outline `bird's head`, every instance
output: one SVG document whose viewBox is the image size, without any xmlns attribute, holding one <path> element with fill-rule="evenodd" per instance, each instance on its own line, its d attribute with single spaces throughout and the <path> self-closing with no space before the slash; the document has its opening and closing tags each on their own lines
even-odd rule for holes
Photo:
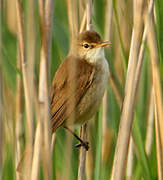
<svg viewBox="0 0 163 180">
<path fill-rule="evenodd" d="M 98 59 L 100 59 L 104 57 L 104 48 L 102 48 L 111 44 L 107 41 L 102 41 L 100 35 L 96 32 L 92 30 L 88 31 L 85 31 L 79 34 L 75 41 L 75 46 L 74 51 L 76 55 L 87 60 L 88 61 L 93 63 L 94 62 L 98 61 Z"/>
</svg>

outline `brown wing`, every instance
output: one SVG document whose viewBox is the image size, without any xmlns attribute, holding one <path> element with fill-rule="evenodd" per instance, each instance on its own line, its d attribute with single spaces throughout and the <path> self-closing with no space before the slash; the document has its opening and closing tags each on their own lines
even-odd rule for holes
<svg viewBox="0 0 163 180">
<path fill-rule="evenodd" d="M 57 71 L 54 77 L 51 90 L 51 113 L 52 127 L 54 132 L 58 127 L 59 127 L 68 119 L 72 112 L 76 112 L 75 108 L 77 108 L 79 103 L 87 91 L 94 79 L 95 67 L 84 60 L 82 59 L 77 59 L 72 56 L 70 56 L 66 58 Z M 71 74 L 71 72 L 70 68 L 73 68 L 74 64 L 76 67 L 76 72 Z"/>
</svg>

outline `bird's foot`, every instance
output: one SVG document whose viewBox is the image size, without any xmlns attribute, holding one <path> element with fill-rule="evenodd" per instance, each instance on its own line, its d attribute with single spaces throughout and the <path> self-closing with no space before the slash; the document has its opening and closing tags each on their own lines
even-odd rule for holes
<svg viewBox="0 0 163 180">
<path fill-rule="evenodd" d="M 83 140 L 81 143 L 75 145 L 75 147 L 78 147 L 76 148 L 83 146 L 86 150 L 87 152 L 89 148 L 89 142 L 87 141 L 84 142 Z"/>
</svg>

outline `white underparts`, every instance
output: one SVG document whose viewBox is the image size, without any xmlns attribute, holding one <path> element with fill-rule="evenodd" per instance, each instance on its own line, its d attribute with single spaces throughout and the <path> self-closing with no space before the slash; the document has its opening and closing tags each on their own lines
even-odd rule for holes
<svg viewBox="0 0 163 180">
<path fill-rule="evenodd" d="M 90 50 L 85 57 L 87 60 L 89 62 L 93 64 L 93 63 L 98 64 L 100 64 L 102 67 L 104 72 L 109 75 L 109 68 L 108 63 L 105 57 L 104 50 L 104 49 L 102 46 L 101 48 L 97 48 L 93 49 Z"/>
<path fill-rule="evenodd" d="M 88 59 L 89 62 L 92 63 L 96 63 L 101 59 L 105 58 L 104 53 L 104 48 L 100 47 L 102 48 L 98 48 L 90 49 L 87 53 L 85 58 Z"/>
</svg>

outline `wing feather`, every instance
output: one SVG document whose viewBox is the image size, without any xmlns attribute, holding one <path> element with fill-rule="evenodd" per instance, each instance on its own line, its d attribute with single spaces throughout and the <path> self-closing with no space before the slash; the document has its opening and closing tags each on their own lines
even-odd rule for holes
<svg viewBox="0 0 163 180">
<path fill-rule="evenodd" d="M 66 58 L 57 71 L 54 77 L 51 90 L 51 115 L 52 125 L 53 131 L 54 131 L 67 121 L 66 120 L 70 117 L 70 116 L 72 112 L 76 112 L 76 108 L 78 108 L 78 105 L 85 94 L 94 80 L 95 66 L 87 62 L 83 59 L 77 59 L 72 56 L 70 56 Z M 69 67 L 75 62 L 76 64 L 76 71 L 75 75 L 71 75 L 71 73 L 68 68 Z M 72 82 L 76 83 L 75 84 L 75 91 L 72 91 Z"/>
</svg>

